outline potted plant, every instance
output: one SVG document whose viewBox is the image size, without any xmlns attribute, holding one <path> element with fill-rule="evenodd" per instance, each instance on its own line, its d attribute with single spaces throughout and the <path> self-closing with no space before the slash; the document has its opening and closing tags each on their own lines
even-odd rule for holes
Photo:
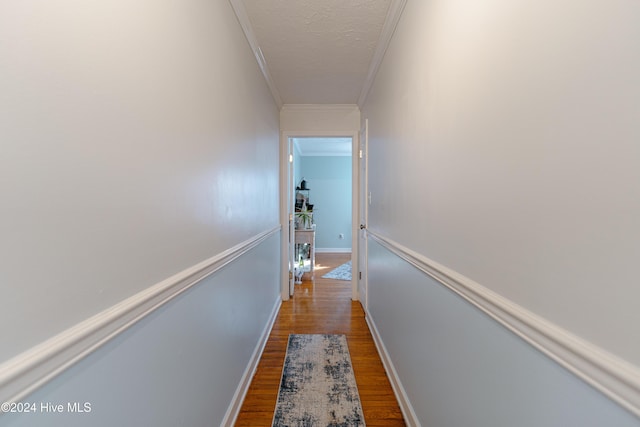
<svg viewBox="0 0 640 427">
<path fill-rule="evenodd" d="M 312 224 L 313 216 L 312 212 L 304 210 L 305 211 L 300 211 L 295 213 L 295 214 L 297 218 L 296 224 L 299 226 L 296 228 L 310 229 Z"/>
</svg>

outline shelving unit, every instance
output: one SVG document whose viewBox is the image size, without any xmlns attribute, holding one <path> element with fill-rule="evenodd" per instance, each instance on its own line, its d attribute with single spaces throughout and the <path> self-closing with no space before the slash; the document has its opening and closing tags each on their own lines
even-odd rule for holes
<svg viewBox="0 0 640 427">
<path fill-rule="evenodd" d="M 299 265 L 305 273 L 310 273 L 311 279 L 314 280 L 315 253 L 315 226 L 313 223 L 313 206 L 310 202 L 310 189 L 306 188 L 302 189 L 298 186 L 295 193 L 295 211 L 294 215 L 296 223 L 295 232 L 295 252 Z"/>
<path fill-rule="evenodd" d="M 315 254 L 315 229 L 302 229 L 295 231 L 295 242 L 296 254 L 303 254 L 302 263 L 302 268 L 304 272 L 309 272 L 311 276 L 311 280 L 314 280 Z"/>
</svg>

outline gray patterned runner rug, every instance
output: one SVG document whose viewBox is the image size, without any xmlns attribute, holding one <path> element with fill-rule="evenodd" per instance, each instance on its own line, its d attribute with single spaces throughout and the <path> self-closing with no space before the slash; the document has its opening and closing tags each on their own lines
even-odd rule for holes
<svg viewBox="0 0 640 427">
<path fill-rule="evenodd" d="M 302 335 L 290 334 L 278 398 L 272 426 L 285 427 L 365 426 L 363 414 L 348 349 L 346 337 L 342 335 Z"/>
</svg>

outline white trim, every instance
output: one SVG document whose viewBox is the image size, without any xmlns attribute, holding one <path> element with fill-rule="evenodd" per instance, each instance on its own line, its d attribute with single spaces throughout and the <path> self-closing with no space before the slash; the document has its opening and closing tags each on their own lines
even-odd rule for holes
<svg viewBox="0 0 640 427">
<path fill-rule="evenodd" d="M 287 196 L 289 192 L 288 173 L 288 142 L 290 138 L 305 137 L 348 137 L 352 139 L 352 242 L 357 240 L 358 220 L 358 177 L 359 170 L 357 165 L 354 169 L 353 163 L 357 163 L 359 159 L 357 155 L 359 148 L 359 130 L 334 131 L 318 130 L 309 131 L 281 130 L 280 137 L 280 157 L 281 161 L 280 174 L 280 221 L 284 231 L 289 225 L 289 213 L 287 203 Z M 283 301 L 289 300 L 289 247 L 285 243 L 286 235 L 281 243 L 281 265 L 282 285 L 281 292 Z M 357 105 L 337 104 L 333 105 L 311 104 L 291 104 L 283 106 L 283 109 L 311 111 L 315 110 L 324 111 L 344 107 L 352 111 L 359 111 Z M 352 274 L 352 300 L 357 301 L 359 297 L 357 276 Z M 351 249 L 353 270 L 357 271 L 358 261 L 357 247 Z"/>
<path fill-rule="evenodd" d="M 254 55 L 261 71 L 271 92 L 273 98 L 279 110 L 283 105 L 282 100 L 276 85 L 272 78 L 267 64 L 252 27 L 243 2 L 242 0 L 229 0 L 231 5 Z"/>
<path fill-rule="evenodd" d="M 255 374 L 261 357 L 268 340 L 271 331 L 275 323 L 282 301 L 279 296 L 274 305 L 268 321 L 262 332 L 259 340 L 255 348 L 249 363 L 244 373 L 241 381 L 237 388 L 231 403 L 220 426 L 225 426 L 232 427 L 236 421 L 252 380 Z"/>
<path fill-rule="evenodd" d="M 290 232 L 289 213 L 288 205 L 289 195 L 288 185 L 289 179 L 289 169 L 291 168 L 290 155 L 288 141 L 281 132 L 279 144 L 279 208 L 280 224 L 283 231 L 280 243 L 280 251 L 281 255 L 280 260 L 280 289 L 281 299 L 286 302 L 289 298 L 289 284 L 291 276 L 289 265 L 289 236 Z"/>
<path fill-rule="evenodd" d="M 316 248 L 315 251 L 317 253 L 350 253 L 352 252 L 351 248 Z"/>
<path fill-rule="evenodd" d="M 281 111 L 285 112 L 288 111 L 317 112 L 336 111 L 340 111 L 355 112 L 359 111 L 359 106 L 356 104 L 285 104 L 281 107 Z M 325 136 L 324 132 L 319 136 Z"/>
<path fill-rule="evenodd" d="M 369 169 L 368 162 L 369 155 L 368 150 L 368 135 L 369 121 L 366 117 L 363 123 L 363 127 L 360 132 L 361 133 L 360 150 L 360 163 L 359 167 L 360 175 L 360 194 L 359 194 L 361 205 L 359 211 L 360 221 L 359 228 L 364 225 L 364 229 L 361 228 L 358 234 L 358 240 L 357 244 L 360 249 L 359 257 L 360 259 L 358 276 L 359 284 L 359 298 L 366 312 L 368 308 L 368 249 L 366 229 L 368 222 L 369 203 L 368 190 L 368 173 Z"/>
<path fill-rule="evenodd" d="M 393 0 L 389 7 L 373 57 L 357 103 L 360 108 L 363 108 L 387 49 L 390 43 L 391 39 L 399 21 L 407 0 Z"/>
<path fill-rule="evenodd" d="M 397 399 L 406 425 L 410 427 L 420 427 L 419 421 L 398 376 L 394 366 L 381 338 L 374 321 L 366 309 L 365 311 L 365 318 L 371 332 L 375 344 Z"/>
<path fill-rule="evenodd" d="M 537 349 L 635 415 L 640 417 L 640 369 L 633 365 L 583 339 L 495 293 L 470 279 L 430 259 L 389 239 L 368 230 L 368 235 L 381 245 L 448 288 L 478 308 Z"/>
<path fill-rule="evenodd" d="M 288 301 L 293 293 L 293 276 L 290 270 L 293 250 L 291 246 L 294 232 L 292 216 L 293 216 L 293 209 L 291 197 L 293 190 L 293 170 L 295 159 L 295 155 L 293 162 L 289 162 L 289 156 L 294 154 L 291 145 L 295 146 L 295 144 L 290 144 L 290 136 L 286 133 L 281 131 L 280 136 L 280 174 L 279 185 L 280 189 L 279 193 L 280 203 L 280 221 L 282 229 L 284 232 L 281 241 L 281 264 L 280 268 L 281 274 L 281 300 Z"/>
<path fill-rule="evenodd" d="M 282 138 L 286 141 L 290 138 L 292 139 L 308 137 L 322 137 L 331 138 L 335 137 L 346 138 L 352 138 L 358 133 L 349 130 L 339 131 L 307 131 L 302 130 L 300 131 L 282 131 Z"/>
<path fill-rule="evenodd" d="M 351 254 L 352 270 L 356 273 L 352 275 L 352 301 L 359 301 L 359 276 L 356 272 L 360 271 L 359 247 L 358 249 L 360 210 L 360 172 L 359 163 L 360 159 L 358 154 L 360 149 L 360 133 L 358 128 L 353 136 L 352 141 L 352 163 L 351 168 L 352 175 L 351 179 L 352 191 L 351 228 L 351 235 L 352 249 Z"/>
<path fill-rule="evenodd" d="M 17 402 L 95 350 L 146 316 L 196 284 L 201 280 L 214 273 L 277 233 L 282 228 L 278 226 L 261 233 L 215 256 L 195 265 L 140 292 L 47 340 L 0 365 L 0 402 Z"/>
</svg>

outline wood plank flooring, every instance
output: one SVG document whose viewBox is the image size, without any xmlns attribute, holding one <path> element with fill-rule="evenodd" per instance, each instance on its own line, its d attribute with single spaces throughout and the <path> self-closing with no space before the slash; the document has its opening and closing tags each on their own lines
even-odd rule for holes
<svg viewBox="0 0 640 427">
<path fill-rule="evenodd" d="M 360 303 L 351 300 L 351 283 L 347 281 L 324 279 L 320 277 L 350 259 L 350 254 L 327 254 L 321 253 L 316 255 L 316 271 L 314 283 L 306 278 L 301 285 L 296 285 L 295 294 L 290 300 L 283 303 L 273 328 L 235 425 L 252 427 L 271 426 L 274 412 L 289 334 L 346 334 L 350 354 L 367 426 L 404 426 L 402 415 L 365 320 L 364 312 Z"/>
</svg>

